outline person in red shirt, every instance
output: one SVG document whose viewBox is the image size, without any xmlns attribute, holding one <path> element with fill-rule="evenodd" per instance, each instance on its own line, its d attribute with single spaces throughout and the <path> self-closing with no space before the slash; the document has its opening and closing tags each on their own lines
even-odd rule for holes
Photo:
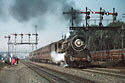
<svg viewBox="0 0 125 83">
<path fill-rule="evenodd" d="M 14 58 L 11 59 L 11 63 L 13 66 L 16 62 L 16 59 Z"/>
</svg>

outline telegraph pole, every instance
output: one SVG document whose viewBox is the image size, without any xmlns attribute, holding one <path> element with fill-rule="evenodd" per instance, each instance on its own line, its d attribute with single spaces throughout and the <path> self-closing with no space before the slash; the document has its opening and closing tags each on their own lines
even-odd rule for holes
<svg viewBox="0 0 125 83">
<path fill-rule="evenodd" d="M 35 34 L 34 34 L 36 38 L 36 44 L 35 47 L 36 45 L 36 50 L 37 50 L 38 38 L 37 27 L 39 26 L 35 25 Z"/>
<path fill-rule="evenodd" d="M 9 57 L 10 48 L 9 44 L 10 46 L 10 40 L 11 36 L 9 35 L 4 37 L 8 39 L 8 44 L 7 42 L 8 46 L 8 55 Z"/>
<path fill-rule="evenodd" d="M 9 46 L 10 40 L 10 36 L 8 36 L 8 56 L 9 54 L 9 50 L 10 52 Z"/>
</svg>

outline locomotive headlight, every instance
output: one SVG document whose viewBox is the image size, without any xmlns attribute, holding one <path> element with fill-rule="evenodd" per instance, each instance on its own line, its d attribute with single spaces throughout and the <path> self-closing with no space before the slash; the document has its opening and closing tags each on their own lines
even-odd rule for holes
<svg viewBox="0 0 125 83">
<path fill-rule="evenodd" d="M 77 35 L 73 37 L 71 41 L 71 45 L 74 50 L 77 51 L 82 51 L 84 49 L 85 45 L 85 41 L 84 37 L 80 35 Z"/>
<path fill-rule="evenodd" d="M 80 39 L 76 39 L 74 42 L 74 43 L 76 47 L 80 47 L 84 45 L 83 44 L 84 42 Z"/>
</svg>

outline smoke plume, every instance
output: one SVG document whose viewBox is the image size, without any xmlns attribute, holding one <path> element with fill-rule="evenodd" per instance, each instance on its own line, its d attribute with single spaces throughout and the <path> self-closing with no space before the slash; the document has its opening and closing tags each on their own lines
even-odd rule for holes
<svg viewBox="0 0 125 83">
<path fill-rule="evenodd" d="M 35 17 L 40 16 L 44 17 L 46 14 L 46 13 L 51 12 L 50 14 L 54 14 L 60 10 L 62 10 L 62 12 L 60 12 L 61 15 L 63 11 L 63 10 L 69 8 L 67 9 L 71 8 L 72 4 L 68 3 L 67 0 L 15 0 L 15 4 L 16 5 L 12 6 L 11 11 L 12 16 L 16 19 L 21 22 L 30 20 L 30 19 Z"/>
<path fill-rule="evenodd" d="M 70 8 L 74 6 L 74 2 L 70 0 L 14 0 L 14 5 L 10 7 L 10 13 L 12 17 L 16 20 L 21 23 L 27 22 L 33 25 L 34 25 L 34 24 L 39 26 L 42 27 L 46 28 L 48 25 L 53 24 L 51 23 L 49 24 L 48 21 L 49 23 L 48 18 L 50 21 L 50 18 L 57 17 L 53 19 L 57 19 L 57 21 L 58 23 L 55 22 L 55 26 L 57 24 L 61 24 L 62 23 L 68 19 L 64 19 L 64 15 L 62 15 L 62 12 L 65 11 L 69 10 Z M 52 18 L 51 20 L 53 20 Z M 63 22 L 62 21 L 63 19 Z"/>
</svg>

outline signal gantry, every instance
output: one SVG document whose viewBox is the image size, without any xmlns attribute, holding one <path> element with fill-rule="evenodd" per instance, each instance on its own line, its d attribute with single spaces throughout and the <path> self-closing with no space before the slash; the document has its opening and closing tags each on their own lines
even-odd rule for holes
<svg viewBox="0 0 125 83">
<path fill-rule="evenodd" d="M 114 29 L 118 29 L 118 26 L 108 27 L 106 26 L 105 28 L 102 23 L 103 19 L 103 16 L 106 15 L 107 16 L 112 15 L 113 19 L 112 20 L 113 24 L 116 20 L 116 16 L 117 18 L 118 14 L 119 13 L 115 12 L 115 8 L 113 8 L 113 12 L 108 12 L 103 9 L 100 7 L 100 11 L 98 12 L 93 11 L 89 9 L 86 7 L 86 11 L 85 12 L 81 11 L 76 11 L 72 8 L 71 7 L 71 11 L 67 12 L 63 12 L 63 14 L 70 14 L 71 16 L 71 21 L 72 19 L 71 24 L 73 25 L 70 26 L 70 30 L 109 30 L 113 28 Z M 74 26 L 74 16 L 78 14 L 85 14 L 85 20 L 86 24 L 85 22 L 85 27 L 81 26 L 83 27 L 79 26 L 81 27 L 77 26 Z M 91 19 L 90 14 L 99 14 L 100 15 L 99 19 L 100 17 L 99 24 L 96 28 L 94 25 L 94 28 L 90 26 L 88 21 Z"/>
</svg>

